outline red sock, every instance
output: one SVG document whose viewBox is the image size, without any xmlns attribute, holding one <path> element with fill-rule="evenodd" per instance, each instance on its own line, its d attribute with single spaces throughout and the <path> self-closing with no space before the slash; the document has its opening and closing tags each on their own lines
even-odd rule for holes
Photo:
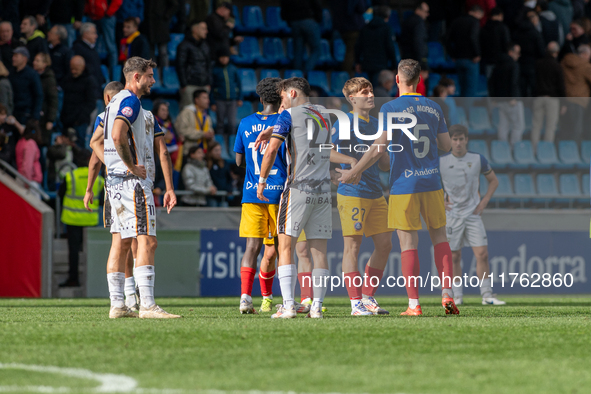
<svg viewBox="0 0 591 394">
<path fill-rule="evenodd" d="M 259 276 L 261 291 L 262 296 L 266 296 L 267 297 L 272 295 L 273 279 L 275 275 L 276 271 L 277 270 L 272 270 L 274 271 L 266 272 L 260 271 Z"/>
<path fill-rule="evenodd" d="M 363 287 L 362 294 L 373 297 L 376 292 L 380 282 L 383 275 L 384 270 L 380 270 L 375 268 L 370 267 L 367 263 L 365 270 L 365 276 L 366 274 L 365 282 Z M 372 278 L 378 278 L 373 280 Z"/>
<path fill-rule="evenodd" d="M 417 249 L 411 249 L 405 251 L 401 253 L 401 257 L 402 273 L 406 280 L 406 287 L 409 300 L 410 299 L 419 299 L 419 280 L 411 280 L 410 277 L 413 276 L 418 277 L 420 274 L 420 267 L 418 253 Z"/>
<path fill-rule="evenodd" d="M 449 289 L 453 286 L 451 286 L 453 272 L 452 253 L 448 242 L 442 242 L 434 246 L 434 256 L 435 262 L 440 278 L 442 286 L 442 289 Z"/>
<path fill-rule="evenodd" d="M 358 300 L 362 298 L 362 294 L 361 292 L 363 279 L 358 271 L 353 272 L 344 274 L 344 279 L 348 294 L 351 300 Z"/>
<path fill-rule="evenodd" d="M 301 296 L 301 301 L 305 300 L 307 298 L 313 299 L 312 290 L 312 283 L 311 272 L 300 272 L 302 273 L 298 273 L 298 279 L 300 284 Z"/>
<path fill-rule="evenodd" d="M 250 296 L 252 295 L 252 290 L 253 286 L 254 278 L 256 271 L 255 269 L 248 267 L 241 267 L 241 294 L 246 294 Z"/>
</svg>

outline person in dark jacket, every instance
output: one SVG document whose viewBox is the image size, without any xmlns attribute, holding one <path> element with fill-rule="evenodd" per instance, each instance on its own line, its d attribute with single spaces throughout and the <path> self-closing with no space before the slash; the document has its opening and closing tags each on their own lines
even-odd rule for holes
<svg viewBox="0 0 591 394">
<path fill-rule="evenodd" d="M 71 60 L 70 68 L 72 72 L 65 79 L 63 83 L 64 99 L 61 115 L 61 119 L 64 129 L 75 128 L 77 137 L 76 144 L 81 148 L 88 148 L 87 138 L 87 130 L 90 120 L 90 116 L 96 105 L 96 96 L 94 92 L 98 89 L 97 83 L 95 79 L 85 68 L 85 62 L 83 57 L 76 55 Z"/>
<path fill-rule="evenodd" d="M 138 30 L 139 25 L 134 17 L 128 17 L 123 24 L 123 37 L 120 43 L 119 62 L 123 64 L 131 57 L 138 56 L 145 59 L 149 59 L 151 54 L 150 45 L 145 36 L 141 34 Z"/>
<path fill-rule="evenodd" d="M 51 1 L 45 0 L 19 0 L 19 14 L 22 18 L 26 15 L 30 15 L 34 17 L 37 25 L 42 31 L 47 31 L 46 26 L 46 18 L 48 14 Z"/>
<path fill-rule="evenodd" d="M 358 39 L 360 31 L 365 24 L 363 15 L 369 6 L 369 2 L 365 0 L 331 0 L 329 4 L 333 23 L 333 28 L 339 32 L 346 46 L 346 51 L 344 60 L 342 66 L 342 70 L 352 73 L 355 60 L 355 45 Z"/>
<path fill-rule="evenodd" d="M 84 14 L 85 0 L 52 0 L 49 10 L 49 17 L 52 27 L 61 26 L 67 31 L 67 36 L 61 42 L 67 47 L 71 47 L 76 38 L 76 31 L 80 28 Z M 69 64 L 69 57 L 67 61 Z"/>
<path fill-rule="evenodd" d="M 570 32 L 566 35 L 564 44 L 561 50 L 559 57 L 561 60 L 566 54 L 571 53 L 577 54 L 577 50 L 580 45 L 589 45 L 589 39 L 585 32 L 585 24 L 584 20 L 575 20 L 570 23 Z"/>
<path fill-rule="evenodd" d="M 545 47 L 541 33 L 535 27 L 540 24 L 539 17 L 536 11 L 533 9 L 527 12 L 526 17 L 517 23 L 517 29 L 514 33 L 514 42 L 519 45 L 521 49 L 521 55 L 519 60 L 521 75 L 520 81 L 521 93 L 522 97 L 531 97 L 535 88 L 536 76 L 535 78 L 536 60 L 544 57 L 545 53 Z"/>
<path fill-rule="evenodd" d="M 205 20 L 208 29 L 207 42 L 211 53 L 215 54 L 222 50 L 229 50 L 231 46 L 238 44 L 245 39 L 241 36 L 230 37 L 235 25 L 231 18 L 232 16 L 232 5 L 228 2 L 221 2 L 214 12 L 207 16 Z"/>
<path fill-rule="evenodd" d="M 144 19 L 139 29 L 145 34 L 151 46 L 152 56 L 154 56 L 154 48 L 158 47 L 158 67 L 169 67 L 168 49 L 167 45 L 170 40 L 170 23 L 172 18 L 180 7 L 184 7 L 184 2 L 177 0 L 144 0 Z"/>
<path fill-rule="evenodd" d="M 218 55 L 218 60 L 213 70 L 213 79 L 211 97 L 211 108 L 216 111 L 217 121 L 216 134 L 228 136 L 236 133 L 237 126 L 236 121 L 238 107 L 242 106 L 242 98 L 240 77 L 237 69 L 234 65 L 230 63 L 230 53 L 228 49 L 221 50 Z"/>
<path fill-rule="evenodd" d="M 559 22 L 563 27 L 563 29 L 566 33 L 569 29 L 569 25 L 573 19 L 573 11 L 572 4 L 571 0 L 550 0 L 549 4 L 549 8 L 556 16 Z M 576 53 L 576 50 L 572 52 L 572 53 Z"/>
<path fill-rule="evenodd" d="M 480 40 L 482 51 L 482 59 L 481 61 L 484 66 L 487 78 L 489 78 L 495 65 L 506 51 L 506 49 L 511 41 L 510 33 L 508 28 L 504 23 L 504 16 L 503 11 L 499 8 L 494 8 L 491 12 L 490 17 L 486 24 L 482 29 L 480 33 Z"/>
<path fill-rule="evenodd" d="M 58 92 L 56 80 L 54 73 L 51 67 L 51 59 L 49 54 L 42 53 L 38 53 L 33 62 L 33 68 L 40 76 L 44 98 L 42 108 L 42 115 L 40 121 L 43 145 L 50 145 L 52 130 L 57 119 L 58 103 Z"/>
<path fill-rule="evenodd" d="M 521 48 L 516 43 L 510 43 L 507 53 L 503 54 L 495 67 L 489 80 L 489 93 L 490 97 L 494 97 L 499 110 L 498 138 L 502 141 L 508 141 L 510 133 L 511 135 L 510 144 L 521 141 L 523 132 L 525 127 L 523 102 L 516 99 L 520 94 L 519 83 L 520 73 L 518 61 L 521 53 Z"/>
<path fill-rule="evenodd" d="M 54 72 L 57 83 L 61 86 L 61 82 L 70 73 L 69 64 L 73 53 L 71 49 L 67 47 L 66 42 L 67 44 L 68 36 L 67 29 L 61 25 L 54 25 L 49 31 L 47 35 L 49 44 L 49 48 L 51 59 L 51 66 Z"/>
<path fill-rule="evenodd" d="M 26 47 L 17 47 L 14 51 L 12 62 L 15 71 L 8 76 L 13 89 L 14 109 L 13 116 L 22 124 L 26 124 L 28 120 L 32 119 L 39 120 L 41 113 L 43 98 L 43 92 L 40 77 L 31 67 L 27 65 L 29 53 Z"/>
<path fill-rule="evenodd" d="M 181 89 L 180 93 L 181 97 L 180 104 L 181 108 L 193 104 L 193 91 L 204 89 L 209 91 L 212 80 L 211 73 L 211 60 L 209 47 L 205 41 L 208 33 L 207 24 L 203 22 L 191 24 L 190 30 L 177 48 L 177 72 Z"/>
<path fill-rule="evenodd" d="M 49 53 L 47 42 L 43 33 L 39 30 L 37 30 L 38 26 L 37 21 L 34 17 L 29 15 L 23 18 L 20 28 L 22 34 L 24 38 L 20 40 L 26 45 L 30 55 L 29 65 L 31 65 L 37 53 Z"/>
<path fill-rule="evenodd" d="M 121 6 L 118 10 L 116 14 L 116 42 L 120 42 L 123 37 L 123 25 L 124 21 L 128 18 L 134 18 L 139 26 L 144 19 L 144 0 L 127 0 L 122 2 Z"/>
<path fill-rule="evenodd" d="M 102 97 L 102 92 L 99 87 L 105 82 L 101 67 L 101 59 L 95 47 L 98 36 L 96 26 L 92 23 L 84 23 L 80 28 L 80 38 L 75 41 L 72 48 L 75 55 L 78 55 L 84 58 L 85 64 L 85 68 L 91 76 L 92 75 L 97 83 L 96 91 L 94 92 L 97 99 Z"/>
<path fill-rule="evenodd" d="M 480 6 L 476 5 L 470 9 L 469 13 L 455 20 L 450 27 L 448 38 L 448 52 L 455 61 L 459 80 L 460 94 L 465 97 L 475 97 L 476 93 L 479 71 L 479 64 L 481 59 L 480 34 L 480 19 L 484 16 L 484 12 Z"/>
<path fill-rule="evenodd" d="M 428 35 L 426 23 L 426 20 L 429 15 L 429 5 L 424 1 L 419 1 L 412 15 L 407 18 L 402 24 L 401 28 L 400 45 L 401 56 L 405 59 L 413 59 L 423 64 L 427 64 L 428 48 Z"/>
<path fill-rule="evenodd" d="M 374 8 L 374 16 L 370 23 L 363 27 L 361 31 L 355 48 L 356 66 L 356 72 L 360 73 L 363 72 L 367 73 L 372 84 L 377 85 L 377 79 L 379 72 L 385 69 L 393 69 L 396 65 L 396 57 L 392 38 L 393 36 L 391 29 L 388 22 L 392 10 L 387 6 L 378 6 Z"/>
<path fill-rule="evenodd" d="M 557 17 L 549 8 L 549 4 L 547 0 L 539 0 L 535 9 L 539 12 L 541 31 L 545 45 L 547 45 L 553 41 L 557 42 L 561 46 L 564 44 L 565 34 L 564 30 Z"/>
<path fill-rule="evenodd" d="M 13 39 L 13 28 L 11 23 L 7 21 L 2 21 L 0 24 L 0 60 L 11 74 L 14 70 L 14 66 L 13 68 L 12 63 L 13 50 L 18 46 L 20 46 L 20 41 Z"/>
<path fill-rule="evenodd" d="M 320 24 L 322 21 L 322 7 L 319 0 L 281 0 L 281 18 L 287 22 L 292 30 L 294 57 L 294 68 L 300 70 L 307 72 L 313 70 L 316 65 L 321 54 L 321 47 L 320 43 L 321 35 Z M 304 42 L 309 48 L 309 56 L 304 66 L 304 55 Z"/>
</svg>

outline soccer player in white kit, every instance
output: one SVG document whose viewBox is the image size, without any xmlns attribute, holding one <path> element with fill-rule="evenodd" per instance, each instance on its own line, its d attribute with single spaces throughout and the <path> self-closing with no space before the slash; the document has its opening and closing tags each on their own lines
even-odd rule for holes
<svg viewBox="0 0 591 394">
<path fill-rule="evenodd" d="M 486 276 L 490 274 L 488 256 L 487 237 L 481 216 L 482 212 L 487 205 L 498 185 L 497 177 L 484 156 L 467 150 L 468 136 L 468 131 L 466 127 L 461 125 L 453 125 L 449 130 L 452 143 L 452 151 L 440 158 L 440 172 L 446 196 L 446 213 L 447 219 L 446 230 L 452 254 L 454 277 L 462 275 L 461 256 L 461 250 L 463 246 L 472 247 L 477 263 L 477 274 L 481 282 L 480 290 L 483 305 L 505 305 L 505 302 L 499 300 L 493 296 L 491 278 Z M 463 301 L 463 282 L 458 286 L 458 282 L 454 280 L 453 289 L 455 305 L 461 305 Z M 480 174 L 484 175 L 488 183 L 487 193 L 481 198 L 479 194 L 479 182 Z"/>
</svg>

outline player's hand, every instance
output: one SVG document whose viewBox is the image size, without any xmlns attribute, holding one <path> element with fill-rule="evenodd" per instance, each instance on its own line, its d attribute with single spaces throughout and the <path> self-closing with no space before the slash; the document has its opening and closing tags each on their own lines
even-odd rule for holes
<svg viewBox="0 0 591 394">
<path fill-rule="evenodd" d="M 445 205 L 445 210 L 447 211 L 451 211 L 453 206 L 453 203 L 450 202 L 446 200 L 444 203 Z"/>
<path fill-rule="evenodd" d="M 175 194 L 173 190 L 167 190 L 163 198 L 163 206 L 167 208 L 167 213 L 169 214 L 170 212 L 177 203 L 177 199 Z"/>
<path fill-rule="evenodd" d="M 140 165 L 135 165 L 131 170 L 132 174 L 142 179 L 146 179 L 146 170 L 144 166 Z"/>
<path fill-rule="evenodd" d="M 351 169 L 352 169 L 357 165 L 358 161 L 356 158 L 352 157 L 350 157 L 350 159 L 348 163 L 346 164 L 349 164 Z"/>
<path fill-rule="evenodd" d="M 359 182 L 360 178 L 353 170 L 345 170 L 340 168 L 336 168 L 337 172 L 341 173 L 341 177 L 337 180 L 341 183 L 356 184 L 360 183 Z"/>
<path fill-rule="evenodd" d="M 262 151 L 265 149 L 270 139 L 273 132 L 273 126 L 271 126 L 266 129 L 260 133 L 259 134 L 255 142 L 255 149 Z"/>
<path fill-rule="evenodd" d="M 83 201 L 84 201 L 84 205 L 87 211 L 92 212 L 92 210 L 89 206 L 93 203 L 93 199 L 94 195 L 92 191 L 86 191 Z"/>
<path fill-rule="evenodd" d="M 486 199 L 482 199 L 481 201 L 476 208 L 473 213 L 475 215 L 481 215 L 483 211 L 486 207 L 487 206 L 489 201 Z"/>
<path fill-rule="evenodd" d="M 217 193 L 217 189 L 216 187 L 212 185 L 210 188 L 210 193 L 211 195 L 215 195 Z"/>
<path fill-rule="evenodd" d="M 263 192 L 266 187 L 266 183 L 258 183 L 257 192 L 257 198 L 262 201 L 266 202 L 270 201 L 264 196 Z"/>
</svg>

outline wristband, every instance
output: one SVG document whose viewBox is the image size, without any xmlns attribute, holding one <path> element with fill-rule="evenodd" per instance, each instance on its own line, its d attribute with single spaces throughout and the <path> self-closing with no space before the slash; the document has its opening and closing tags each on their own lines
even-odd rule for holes
<svg viewBox="0 0 591 394">
<path fill-rule="evenodd" d="M 265 184 L 267 182 L 267 178 L 259 177 L 259 184 Z"/>
</svg>

